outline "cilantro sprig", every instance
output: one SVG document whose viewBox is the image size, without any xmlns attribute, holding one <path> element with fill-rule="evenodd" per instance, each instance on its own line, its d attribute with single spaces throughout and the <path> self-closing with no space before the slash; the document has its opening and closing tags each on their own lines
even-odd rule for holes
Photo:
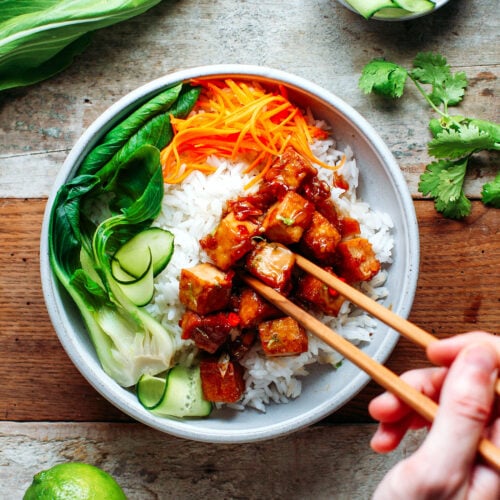
<svg viewBox="0 0 500 500">
<path fill-rule="evenodd" d="M 470 214 L 471 203 L 464 193 L 463 186 L 470 157 L 481 150 L 500 150 L 500 125 L 493 122 L 449 114 L 449 107 L 458 105 L 463 99 L 468 82 L 464 72 L 452 73 L 445 57 L 439 54 L 427 52 L 421 52 L 414 58 L 412 70 L 408 70 L 399 65 L 381 58 L 374 59 L 364 67 L 358 85 L 367 94 L 373 92 L 385 97 L 394 98 L 402 97 L 407 80 L 411 80 L 433 110 L 437 113 L 438 117 L 430 120 L 429 127 L 433 138 L 428 142 L 428 151 L 437 161 L 430 163 L 421 176 L 418 188 L 421 193 L 434 199 L 436 209 L 446 217 L 460 219 Z M 492 182 L 484 184 L 482 191 L 482 202 L 500 209 L 500 171 Z"/>
</svg>

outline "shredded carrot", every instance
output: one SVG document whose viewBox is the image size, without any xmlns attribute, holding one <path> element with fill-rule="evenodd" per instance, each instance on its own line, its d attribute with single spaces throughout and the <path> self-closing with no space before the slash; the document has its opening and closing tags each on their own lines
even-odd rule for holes
<svg viewBox="0 0 500 500">
<path fill-rule="evenodd" d="M 212 155 L 235 160 L 240 157 L 249 163 L 246 173 L 255 171 L 256 175 L 246 187 L 247 188 L 259 181 L 270 167 L 277 156 L 281 155 L 288 146 L 292 146 L 295 150 L 314 163 L 333 170 L 340 168 L 341 164 L 331 165 L 324 163 L 313 154 L 310 146 L 315 139 L 327 137 L 329 133 L 313 124 L 309 116 L 306 118 L 300 110 L 288 101 L 287 89 L 280 85 L 272 92 L 267 91 L 259 82 L 246 82 L 226 79 L 192 81 L 203 89 L 192 113 L 185 118 L 170 117 L 174 135 L 169 145 L 162 150 L 161 159 L 165 183 L 179 183 L 195 170 L 209 174 L 216 170 L 207 163 L 207 158 Z"/>
</svg>

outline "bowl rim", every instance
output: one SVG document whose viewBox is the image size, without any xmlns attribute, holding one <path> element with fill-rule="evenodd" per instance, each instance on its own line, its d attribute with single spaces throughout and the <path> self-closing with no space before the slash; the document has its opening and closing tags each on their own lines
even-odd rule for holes
<svg viewBox="0 0 500 500">
<path fill-rule="evenodd" d="M 131 407 L 124 394 L 127 390 L 115 383 L 111 384 L 102 368 L 94 369 L 89 354 L 79 349 L 76 334 L 67 328 L 67 318 L 58 283 L 50 267 L 48 243 L 49 220 L 56 194 L 60 186 L 75 174 L 81 160 L 109 128 L 128 110 L 140 101 L 144 101 L 164 88 L 180 82 L 197 78 L 220 77 L 244 77 L 278 81 L 320 99 L 350 120 L 356 128 L 369 138 L 368 142 L 384 162 L 401 202 L 406 209 L 404 213 L 406 240 L 414 243 L 401 258 L 408 262 L 407 278 L 404 283 L 405 288 L 402 292 L 406 299 L 397 312 L 404 317 L 409 316 L 417 286 L 420 252 L 418 225 L 412 199 L 407 184 L 399 167 L 390 150 L 367 120 L 345 101 L 311 81 L 288 72 L 264 66 L 237 64 L 216 64 L 189 68 L 176 71 L 153 80 L 129 92 L 105 110 L 81 135 L 66 158 L 57 176 L 46 204 L 40 237 L 40 266 L 43 295 L 51 321 L 61 344 L 75 366 L 94 389 L 113 405 L 137 421 L 171 435 L 196 441 L 214 443 L 248 443 L 279 437 L 309 426 L 337 410 L 364 388 L 372 378 L 360 370 L 354 378 L 336 394 L 335 403 L 328 401 L 303 414 L 277 422 L 260 429 L 200 429 L 175 419 L 160 418 L 147 411 Z M 384 363 L 390 355 L 398 342 L 399 334 L 390 328 L 374 356 L 377 361 Z M 342 395 L 347 390 L 349 398 L 342 400 Z"/>
</svg>

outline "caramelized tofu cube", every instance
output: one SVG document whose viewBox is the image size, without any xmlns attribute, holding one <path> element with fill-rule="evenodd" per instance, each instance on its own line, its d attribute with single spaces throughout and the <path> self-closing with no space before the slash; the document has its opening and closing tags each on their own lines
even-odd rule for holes
<svg viewBox="0 0 500 500">
<path fill-rule="evenodd" d="M 377 259 L 370 243 L 366 238 L 358 237 L 339 242 L 337 246 L 336 255 L 337 253 L 337 268 L 338 274 L 344 278 L 349 282 L 367 281 L 374 277 L 379 272 L 381 265 Z"/>
<path fill-rule="evenodd" d="M 242 328 L 248 328 L 255 327 L 264 320 L 280 316 L 281 314 L 279 310 L 253 290 L 246 287 L 241 293 L 240 298 L 238 312 L 240 319 L 240 324 Z"/>
<path fill-rule="evenodd" d="M 308 347 L 308 338 L 305 329 L 298 324 L 293 318 L 288 317 L 262 322 L 258 328 L 260 339 L 264 353 L 268 356 L 282 356 L 297 355 L 307 351 Z"/>
<path fill-rule="evenodd" d="M 317 170 L 312 165 L 310 161 L 295 151 L 292 147 L 288 147 L 281 156 L 280 156 L 266 173 L 264 178 L 267 182 L 281 185 L 287 190 L 298 190 L 304 180 L 317 174 Z"/>
<path fill-rule="evenodd" d="M 227 270 L 232 266 L 249 251 L 253 248 L 253 242 L 252 238 L 259 233 L 259 225 L 249 220 L 239 220 L 236 216 L 234 212 L 229 212 L 220 222 L 214 233 L 206 236 L 199 241 L 202 247 L 216 266 L 223 270 Z"/>
<path fill-rule="evenodd" d="M 289 190 L 282 200 L 277 202 L 267 211 L 262 224 L 265 234 L 270 240 L 286 244 L 290 244 L 297 243 L 301 238 L 303 233 L 310 225 L 314 211 L 314 204 L 310 202 L 295 192 Z"/>
<path fill-rule="evenodd" d="M 360 227 L 359 223 L 356 219 L 349 217 L 342 217 L 339 221 L 339 226 L 342 237 L 344 239 L 355 236 L 359 236 L 360 232 Z"/>
<path fill-rule="evenodd" d="M 226 353 L 219 357 L 209 357 L 200 361 L 200 369 L 202 388 L 205 397 L 209 402 L 234 403 L 240 399 L 245 389 L 245 384 L 243 376 L 244 372 L 243 368 L 237 361 L 231 360 Z"/>
<path fill-rule="evenodd" d="M 232 330 L 239 322 L 238 316 L 234 313 L 216 313 L 206 316 L 202 316 L 192 311 L 186 311 L 181 318 L 180 323 L 183 339 L 192 339 L 198 348 L 210 353 L 215 353 L 227 340 Z"/>
<path fill-rule="evenodd" d="M 329 287 L 317 278 L 309 274 L 303 274 L 298 281 L 296 293 L 297 298 L 305 302 L 321 311 L 325 314 L 331 316 L 337 316 L 343 303 L 345 302 L 345 298 Z M 326 267 L 325 270 L 333 274 L 332 270 Z"/>
<path fill-rule="evenodd" d="M 313 215 L 311 223 L 309 227 L 304 233 L 302 237 L 301 244 L 306 253 L 310 254 L 314 258 L 324 263 L 333 263 L 335 255 L 335 251 L 337 244 L 341 241 L 341 236 L 338 230 L 322 215 L 316 210 Z"/>
<path fill-rule="evenodd" d="M 225 272 L 208 263 L 202 263 L 190 268 L 181 270 L 179 285 L 179 298 L 182 304 L 187 308 L 200 314 L 206 314 L 224 309 L 228 304 L 230 297 L 232 285 L 233 272 Z"/>
<path fill-rule="evenodd" d="M 295 263 L 295 256 L 288 248 L 278 243 L 268 243 L 261 240 L 248 255 L 246 261 L 246 265 L 249 272 L 257 278 L 266 284 L 282 293 L 287 293 L 290 289 L 292 285 L 291 280 L 293 267 Z"/>
</svg>

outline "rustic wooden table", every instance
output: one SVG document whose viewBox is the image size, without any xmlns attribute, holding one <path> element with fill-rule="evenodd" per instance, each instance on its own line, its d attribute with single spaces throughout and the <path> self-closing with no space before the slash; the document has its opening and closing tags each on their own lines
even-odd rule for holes
<svg viewBox="0 0 500 500">
<path fill-rule="evenodd" d="M 88 50 L 65 72 L 41 84 L 0 93 L 0 305 L 1 327 L 0 358 L 0 497 L 18 499 L 36 472 L 62 461 L 81 460 L 103 467 L 117 478 L 131 499 L 190 498 L 217 495 L 221 498 L 368 498 L 381 477 L 392 465 L 417 447 L 424 434 L 410 435 L 398 450 L 388 456 L 376 456 L 368 447 L 375 425 L 367 413 L 367 403 L 381 389 L 370 383 L 354 400 L 322 422 L 296 434 L 269 442 L 236 446 L 200 444 L 165 435 L 134 422 L 97 394 L 76 370 L 61 347 L 47 315 L 40 285 L 39 260 L 39 234 L 47 195 L 67 153 L 87 126 L 106 108 L 128 92 L 150 80 L 177 69 L 215 63 L 245 63 L 272 66 L 308 78 L 343 98 L 373 123 L 396 157 L 413 196 L 421 234 L 421 269 L 411 320 L 440 337 L 477 328 L 496 331 L 500 322 L 498 265 L 500 261 L 499 211 L 485 208 L 478 200 L 482 183 L 491 178 L 498 165 L 498 155 L 479 155 L 467 180 L 467 194 L 474 200 L 472 215 L 462 222 L 447 220 L 435 212 L 432 201 L 423 199 L 417 190 L 418 178 L 429 159 L 426 152 L 430 111 L 412 89 L 401 102 L 391 103 L 363 95 L 356 86 L 362 66 L 375 56 L 384 56 L 409 67 L 417 51 L 438 51 L 446 56 L 454 71 L 463 69 L 470 78 L 461 113 L 498 121 L 499 21 L 497 0 L 454 0 L 430 16 L 409 22 L 391 23 L 365 21 L 331 0 L 265 1 L 197 0 L 165 0 L 142 16 L 96 33 Z M 387 365 L 396 372 L 427 365 L 423 352 L 401 339 Z"/>
</svg>

